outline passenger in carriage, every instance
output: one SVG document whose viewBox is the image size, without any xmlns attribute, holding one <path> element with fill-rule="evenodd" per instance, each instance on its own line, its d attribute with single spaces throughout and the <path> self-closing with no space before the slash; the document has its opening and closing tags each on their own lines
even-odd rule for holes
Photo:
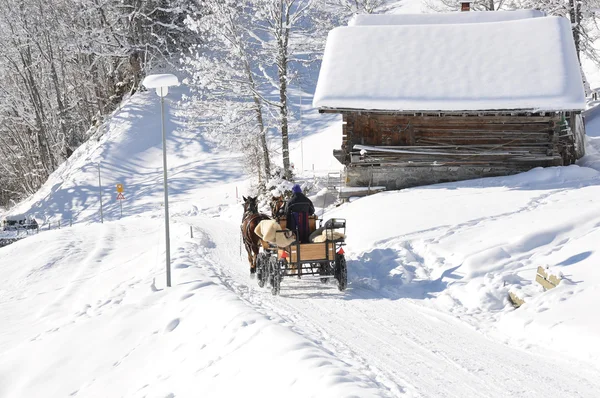
<svg viewBox="0 0 600 398">
<path fill-rule="evenodd" d="M 310 234 L 308 217 L 314 214 L 315 212 L 314 206 L 311 200 L 304 195 L 301 188 L 297 183 L 292 188 L 292 195 L 286 204 L 285 208 L 286 222 L 287 228 L 293 231 L 297 234 L 297 238 L 300 243 L 308 243 Z"/>
</svg>

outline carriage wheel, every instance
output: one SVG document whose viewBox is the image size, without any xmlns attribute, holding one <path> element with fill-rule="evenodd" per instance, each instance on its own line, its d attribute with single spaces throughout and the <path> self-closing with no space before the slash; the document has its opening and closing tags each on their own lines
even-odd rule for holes
<svg viewBox="0 0 600 398">
<path fill-rule="evenodd" d="M 276 272 L 278 262 L 276 257 L 274 256 L 273 256 L 268 259 L 268 263 L 266 266 L 266 280 L 268 280 L 270 286 L 273 287 L 274 285 L 274 281 L 277 270 Z M 280 271 L 279 274 L 281 273 Z"/>
<path fill-rule="evenodd" d="M 273 261 L 271 262 L 272 288 L 272 295 L 278 295 L 280 291 L 281 282 L 282 278 L 281 272 L 285 260 L 277 261 L 273 257 Z"/>
<path fill-rule="evenodd" d="M 345 258 L 343 254 L 337 254 L 335 262 L 335 277 L 338 281 L 338 289 L 343 292 L 347 286 L 347 267 Z"/>
<path fill-rule="evenodd" d="M 319 274 L 320 276 L 329 275 L 328 270 L 328 263 L 319 263 Z M 320 279 L 321 283 L 325 284 L 328 282 L 328 278 L 321 277 Z"/>
<path fill-rule="evenodd" d="M 267 266 L 268 268 L 269 255 L 263 252 L 259 254 L 257 260 L 257 267 L 256 274 L 259 287 L 264 287 L 268 275 Z"/>
</svg>

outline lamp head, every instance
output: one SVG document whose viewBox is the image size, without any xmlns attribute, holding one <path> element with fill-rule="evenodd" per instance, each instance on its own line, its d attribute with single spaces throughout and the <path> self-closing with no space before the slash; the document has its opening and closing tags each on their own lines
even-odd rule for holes
<svg viewBox="0 0 600 398">
<path fill-rule="evenodd" d="M 168 87 L 173 86 L 178 86 L 179 84 L 178 78 L 172 74 L 157 74 L 153 75 L 149 75 L 145 77 L 142 83 L 147 89 L 155 88 L 157 94 L 161 97 L 165 97 L 168 93 Z"/>
</svg>

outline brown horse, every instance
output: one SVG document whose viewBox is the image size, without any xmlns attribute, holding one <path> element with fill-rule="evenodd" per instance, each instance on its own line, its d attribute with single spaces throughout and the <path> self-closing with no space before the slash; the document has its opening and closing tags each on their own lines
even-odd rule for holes
<svg viewBox="0 0 600 398">
<path fill-rule="evenodd" d="M 258 212 L 257 197 L 243 197 L 244 203 L 244 212 L 241 225 L 241 231 L 243 240 L 248 256 L 248 260 L 250 264 L 250 273 L 252 277 L 256 271 L 256 263 L 260 245 L 264 245 L 261 239 L 255 234 L 254 230 L 261 221 L 271 219 L 267 216 Z"/>
</svg>

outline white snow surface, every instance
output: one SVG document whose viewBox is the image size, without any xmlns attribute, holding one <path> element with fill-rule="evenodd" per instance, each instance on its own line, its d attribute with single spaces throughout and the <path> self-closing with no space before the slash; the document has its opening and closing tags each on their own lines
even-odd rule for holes
<svg viewBox="0 0 600 398">
<path fill-rule="evenodd" d="M 545 12 L 538 10 L 516 10 L 512 11 L 484 11 L 462 12 L 434 13 L 426 14 L 422 13 L 416 14 L 357 14 L 348 22 L 348 26 L 398 25 L 421 25 L 444 24 L 483 23 L 517 20 L 529 18 L 537 18 L 546 16 Z"/>
<path fill-rule="evenodd" d="M 251 192 L 237 154 L 213 146 L 196 132 L 184 132 L 175 105 L 183 89 L 178 87 L 165 99 L 170 200 L 173 288 L 165 287 L 164 210 L 162 199 L 162 161 L 159 100 L 153 92 L 139 92 L 127 101 L 98 136 L 79 148 L 36 194 L 8 213 L 35 215 L 53 228 L 0 249 L 0 397 L 240 397 L 597 397 L 600 390 L 600 322 L 595 311 L 600 298 L 600 253 L 595 249 L 600 238 L 600 114 L 594 110 L 587 113 L 587 155 L 575 166 L 535 169 L 518 175 L 428 186 L 358 198 L 336 207 L 333 192 L 325 189 L 327 172 L 339 169 L 330 153 L 341 141 L 340 118 L 307 111 L 303 116 L 304 134 L 291 135 L 291 156 L 302 184 L 314 184 L 311 197 L 320 216 L 347 218 L 349 288 L 342 294 L 335 284 L 307 278 L 284 278 L 281 295 L 276 297 L 248 277 L 248 264 L 238 239 L 242 208 L 238 198 Z M 545 293 L 534 281 L 537 266 L 547 266 L 564 277 L 558 287 Z M 506 299 L 509 290 L 517 292 L 527 303 L 515 310 Z M 98 163 L 103 182 L 104 224 L 99 217 Z M 125 184 L 125 198 L 121 220 L 114 184 Z"/>
<path fill-rule="evenodd" d="M 157 96 L 149 92 L 136 94 L 114 117 L 104 136 L 79 149 L 69 163 L 51 176 L 46 187 L 15 211 L 67 211 L 76 218 L 73 227 L 45 231 L 0 249 L 0 312 L 3 325 L 0 335 L 0 397 L 73 396 L 98 397 L 146 397 L 233 396 L 290 397 L 401 396 L 545 397 L 550 389 L 558 396 L 593 397 L 600 389 L 599 346 L 600 324 L 591 311 L 600 298 L 596 245 L 600 232 L 597 198 L 600 193 L 600 173 L 592 168 L 576 166 L 533 170 L 522 175 L 439 185 L 378 194 L 336 207 L 328 205 L 326 189 L 317 190 L 313 200 L 323 218 L 342 217 L 348 220 L 347 254 L 350 284 L 346 293 L 307 277 L 284 279 L 281 295 L 276 297 L 248 277 L 248 265 L 239 243 L 239 222 L 243 211 L 235 193 L 247 194 L 247 183 L 234 154 L 211 147 L 198 135 L 180 133 L 172 102 L 168 109 L 171 199 L 171 241 L 173 288 L 165 288 L 163 209 L 161 205 L 161 155 Z M 95 164 L 101 156 L 107 186 L 116 180 L 125 184 L 124 217 L 120 220 L 114 192 L 105 193 L 104 225 L 99 223 Z M 533 281 L 537 265 L 557 266 L 565 277 L 557 289 L 544 293 Z M 337 117 L 330 128 L 303 138 L 305 151 L 322 151 L 323 143 L 340 144 L 328 136 L 339 131 Z M 506 299 L 509 289 L 525 292 L 526 305 L 515 311 Z M 323 173 L 330 161 L 324 158 L 315 168 Z M 319 115 L 314 112 L 304 118 L 316 126 Z M 313 180 L 312 170 L 300 174 L 305 181 Z"/>
<path fill-rule="evenodd" d="M 532 110 L 581 110 L 585 108 L 585 95 L 569 22 L 560 17 L 545 17 L 493 23 L 391 26 L 366 26 L 338 27 L 329 33 L 313 103 L 317 108 L 339 108 L 378 110 L 424 111 L 505 110 L 513 109 Z"/>
</svg>

